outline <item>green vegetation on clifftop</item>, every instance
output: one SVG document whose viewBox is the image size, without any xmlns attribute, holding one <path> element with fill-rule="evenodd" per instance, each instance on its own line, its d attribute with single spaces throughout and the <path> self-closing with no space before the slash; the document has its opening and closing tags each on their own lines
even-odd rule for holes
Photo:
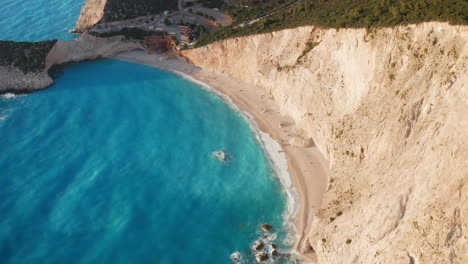
<svg viewBox="0 0 468 264">
<path fill-rule="evenodd" d="M 48 40 L 50 41 L 34 42 L 26 42 L 4 41 L 0 41 L 0 66 L 10 66 L 18 68 L 25 73 L 30 72 L 35 72 L 45 69 L 45 64 L 46 58 L 49 52 L 55 44 L 57 40 Z"/>
<path fill-rule="evenodd" d="M 292 2 L 283 0 L 271 0 L 271 10 L 265 10 L 263 4 L 254 2 L 250 3 L 248 8 L 242 7 L 225 6 L 224 10 L 233 15 L 236 20 L 234 26 L 251 18 L 262 16 L 277 10 L 279 11 L 250 26 L 242 28 L 226 27 L 216 32 L 203 34 L 200 38 L 199 47 L 225 38 L 270 32 L 278 30 L 308 25 L 313 25 L 326 28 L 362 28 L 383 27 L 434 21 L 445 21 L 454 24 L 468 24 L 468 0 L 462 0 L 303 0 L 284 8 L 278 8 L 279 5 L 284 5 Z"/>
<path fill-rule="evenodd" d="M 93 32 L 89 32 L 89 34 L 95 36 L 95 37 L 106 38 L 120 35 L 125 37 L 126 39 L 131 40 L 129 39 L 138 40 L 143 40 L 145 37 L 150 36 L 164 36 L 168 34 L 165 32 L 149 31 L 137 28 L 125 28 L 123 29 L 118 31 L 114 31 L 102 33 Z"/>
<path fill-rule="evenodd" d="M 107 22 L 130 19 L 133 18 L 153 14 L 160 13 L 166 10 L 177 9 L 177 0 L 107 0 L 104 10 L 104 15 L 101 22 Z"/>
</svg>

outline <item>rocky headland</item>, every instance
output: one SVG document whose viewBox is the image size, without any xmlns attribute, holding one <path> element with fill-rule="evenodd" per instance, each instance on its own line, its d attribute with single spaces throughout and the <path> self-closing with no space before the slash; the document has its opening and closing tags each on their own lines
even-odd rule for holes
<svg viewBox="0 0 468 264">
<path fill-rule="evenodd" d="M 110 57 L 119 53 L 135 49 L 142 49 L 142 44 L 138 41 L 128 40 L 121 36 L 117 36 L 109 38 L 99 38 L 85 34 L 74 40 L 68 41 L 57 41 L 46 54 L 44 62 L 35 69 L 25 70 L 13 65 L 0 65 L 0 93 L 27 93 L 46 88 L 53 84 L 53 80 L 49 72 L 53 66 L 61 66 L 72 63 L 100 58 Z"/>
</svg>

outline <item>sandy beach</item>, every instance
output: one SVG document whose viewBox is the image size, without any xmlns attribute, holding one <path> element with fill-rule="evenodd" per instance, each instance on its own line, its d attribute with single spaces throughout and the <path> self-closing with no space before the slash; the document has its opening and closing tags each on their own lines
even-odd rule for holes
<svg viewBox="0 0 468 264">
<path fill-rule="evenodd" d="M 144 51 L 138 50 L 119 54 L 113 58 L 117 59 L 140 63 L 187 75 L 198 81 L 206 84 L 228 98 L 232 103 L 251 117 L 260 131 L 269 135 L 279 144 L 278 149 L 265 147 L 270 158 L 284 154 L 287 161 L 287 169 L 291 179 L 280 179 L 290 193 L 289 201 L 294 203 L 291 222 L 293 222 L 297 233 L 297 238 L 293 249 L 309 253 L 300 255 L 305 262 L 316 262 L 315 254 L 304 245 L 309 245 L 308 241 L 303 242 L 304 235 L 310 232 L 309 228 L 315 214 L 320 207 L 323 195 L 328 187 L 328 165 L 326 160 L 314 145 L 306 147 L 295 142 L 302 142 L 300 131 L 296 130 L 294 122 L 291 118 L 280 115 L 279 108 L 269 94 L 261 87 L 255 87 L 240 80 L 205 71 L 184 61 L 175 58 L 162 60 L 160 55 L 149 55 Z M 276 159 L 276 169 L 281 171 L 281 163 Z M 299 245 L 303 245 L 301 249 L 299 249 Z"/>
</svg>

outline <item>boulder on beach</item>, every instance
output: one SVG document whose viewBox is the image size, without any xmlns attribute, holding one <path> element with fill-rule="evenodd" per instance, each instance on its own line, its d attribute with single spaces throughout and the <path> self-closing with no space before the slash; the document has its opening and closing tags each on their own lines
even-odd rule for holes
<svg viewBox="0 0 468 264">
<path fill-rule="evenodd" d="M 260 252 L 255 255 L 255 257 L 258 263 L 265 263 L 269 258 L 268 254 L 265 252 Z"/>
<path fill-rule="evenodd" d="M 273 228 L 271 225 L 267 224 L 263 224 L 260 226 L 261 228 L 264 232 L 268 232 L 272 230 Z"/>
</svg>

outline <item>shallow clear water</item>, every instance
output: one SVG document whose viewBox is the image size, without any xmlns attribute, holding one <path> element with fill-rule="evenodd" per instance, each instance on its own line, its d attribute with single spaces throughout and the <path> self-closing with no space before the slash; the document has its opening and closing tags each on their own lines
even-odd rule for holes
<svg viewBox="0 0 468 264">
<path fill-rule="evenodd" d="M 81 8 L 84 4 L 86 0 L 0 0 L 0 40 L 31 41 L 38 41 L 52 39 L 69 40 L 75 38 L 77 35 L 67 33 L 73 29 L 78 18 Z"/>
<path fill-rule="evenodd" d="M 257 227 L 266 222 L 275 225 L 276 243 L 286 250 L 285 240 L 286 232 L 282 216 L 286 206 L 286 196 L 247 122 L 219 98 L 196 85 L 167 72 L 146 66 L 113 60 L 101 60 L 67 66 L 49 89 L 22 96 L 0 96 L 0 260 L 1 264 L 20 263 L 230 263 L 229 255 L 238 250 L 247 258 L 245 263 L 252 263 L 251 243 L 264 234 Z M 53 1 L 48 4 L 41 0 L 21 1 L 5 0 L 0 7 L 0 39 L 25 40 L 34 41 L 53 38 L 70 39 L 74 37 L 66 32 L 73 26 L 83 1 Z M 233 155 L 226 165 L 212 157 L 212 152 L 222 149 Z M 4 26 L 15 20 L 15 29 Z M 32 23 L 19 23 L 18 18 Z"/>
</svg>

